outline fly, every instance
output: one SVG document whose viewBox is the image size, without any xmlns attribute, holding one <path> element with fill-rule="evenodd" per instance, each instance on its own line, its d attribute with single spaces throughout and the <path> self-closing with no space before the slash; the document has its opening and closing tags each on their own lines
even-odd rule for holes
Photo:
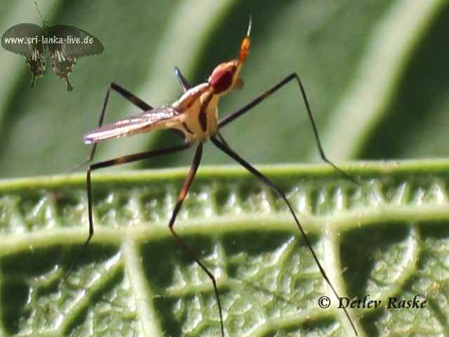
<svg viewBox="0 0 449 337">
<path fill-rule="evenodd" d="M 243 84 L 240 74 L 243 65 L 249 54 L 251 42 L 250 36 L 251 24 L 250 20 L 246 34 L 241 43 L 238 58 L 218 65 L 209 76 L 207 82 L 191 87 L 180 71 L 175 67 L 176 74 L 184 90 L 184 94 L 174 103 L 157 108 L 152 107 L 119 85 L 111 83 L 106 93 L 99 120 L 99 127 L 87 133 L 84 137 L 84 142 L 93 146 L 88 162 L 92 160 L 98 143 L 115 138 L 149 132 L 154 130 L 169 129 L 176 130 L 184 137 L 184 144 L 125 156 L 92 164 L 87 169 L 86 183 L 88 203 L 89 234 L 83 248 L 83 253 L 94 235 L 92 179 L 92 172 L 98 169 L 144 160 L 183 151 L 196 144 L 196 149 L 190 169 L 181 189 L 175 206 L 168 223 L 169 230 L 176 241 L 188 255 L 208 276 L 212 282 L 217 303 L 220 320 L 221 336 L 225 336 L 221 303 L 215 277 L 201 261 L 197 258 L 193 251 L 182 239 L 175 230 L 175 224 L 178 213 L 187 195 L 199 167 L 202 158 L 204 142 L 209 139 L 216 147 L 234 160 L 255 176 L 275 193 L 285 203 L 309 250 L 323 277 L 336 297 L 340 297 L 321 264 L 290 202 L 284 193 L 267 177 L 239 155 L 228 144 L 220 133 L 220 129 L 241 116 L 289 83 L 295 80 L 300 89 L 313 130 L 316 142 L 322 159 L 333 167 L 345 177 L 357 183 L 355 179 L 349 176 L 327 158 L 320 141 L 318 132 L 302 82 L 296 73 L 291 74 L 235 112 L 219 120 L 217 106 L 221 97 Z M 116 92 L 136 106 L 140 108 L 143 112 L 103 126 L 104 118 L 111 90 Z M 353 322 L 345 308 L 343 308 L 345 314 L 356 336 L 357 331 Z"/>
</svg>

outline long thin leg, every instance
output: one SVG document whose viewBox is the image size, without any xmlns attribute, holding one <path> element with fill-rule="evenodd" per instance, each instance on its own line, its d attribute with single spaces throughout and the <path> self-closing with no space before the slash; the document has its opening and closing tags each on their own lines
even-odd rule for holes
<svg viewBox="0 0 449 337">
<path fill-rule="evenodd" d="M 286 77 L 278 83 L 266 91 L 258 96 L 246 105 L 233 113 L 221 119 L 218 124 L 218 128 L 222 128 L 234 120 L 238 118 L 269 97 L 274 93 L 293 80 L 296 80 L 299 86 L 306 108 L 309 119 L 311 123 L 318 148 L 322 160 L 330 165 L 342 175 L 346 178 L 352 181 L 357 184 L 360 184 L 357 180 L 350 176 L 342 170 L 331 161 L 327 157 L 322 146 L 317 127 L 306 95 L 305 89 L 299 77 L 296 73 L 292 73 Z"/>
<path fill-rule="evenodd" d="M 161 149 L 153 151 L 146 152 L 129 155 L 93 164 L 88 167 L 86 175 L 86 185 L 88 204 L 88 211 L 89 233 L 81 252 L 69 269 L 66 275 L 67 277 L 83 256 L 90 242 L 94 234 L 93 211 L 93 195 L 91 177 L 93 171 L 102 168 L 110 167 L 124 164 L 143 160 L 182 151 L 190 147 L 190 144 L 183 144 L 183 145 Z"/>
<path fill-rule="evenodd" d="M 224 337 L 224 326 L 223 322 L 222 309 L 217 286 L 215 277 L 208 269 L 195 255 L 193 251 L 179 236 L 176 232 L 174 227 L 177 216 L 180 209 L 187 195 L 201 161 L 203 149 L 203 144 L 199 143 L 188 175 L 185 180 L 178 197 L 178 200 L 173 211 L 168 225 L 170 230 L 172 234 L 175 239 L 190 257 L 191 259 L 195 261 L 208 276 L 212 282 L 217 303 L 219 311 L 221 330 L 222 337 Z"/>
<path fill-rule="evenodd" d="M 225 143 L 220 140 L 224 138 L 220 135 L 220 139 L 216 137 L 211 137 L 211 141 L 222 151 L 236 161 L 255 176 L 276 193 L 278 197 L 284 200 L 293 218 L 303 237 L 305 242 L 313 257 L 323 277 L 330 287 L 335 296 L 340 299 L 340 297 L 332 284 L 320 262 L 303 228 L 298 219 L 294 210 L 285 194 L 269 179 L 241 157 Z M 345 307 L 343 309 L 356 335 L 358 335 L 354 324 Z"/>
<path fill-rule="evenodd" d="M 174 72 L 175 70 L 175 75 L 178 79 L 178 80 L 183 88 L 184 92 L 185 92 L 192 87 L 191 86 L 190 84 L 184 76 L 178 67 L 175 66 Z"/>
</svg>

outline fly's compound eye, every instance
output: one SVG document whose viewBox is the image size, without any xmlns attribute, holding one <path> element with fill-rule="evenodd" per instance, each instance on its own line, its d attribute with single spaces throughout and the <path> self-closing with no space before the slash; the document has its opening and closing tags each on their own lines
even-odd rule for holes
<svg viewBox="0 0 449 337">
<path fill-rule="evenodd" d="M 218 94 L 225 92 L 233 87 L 233 79 L 237 68 L 234 64 L 225 63 L 216 67 L 209 78 L 208 81 L 210 85 L 214 90 L 215 93 Z"/>
</svg>

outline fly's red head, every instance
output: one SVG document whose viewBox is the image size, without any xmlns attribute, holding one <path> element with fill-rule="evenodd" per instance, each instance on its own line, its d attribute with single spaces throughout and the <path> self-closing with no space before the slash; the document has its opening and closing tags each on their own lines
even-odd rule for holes
<svg viewBox="0 0 449 337">
<path fill-rule="evenodd" d="M 243 64 L 249 54 L 251 42 L 250 38 L 251 24 L 251 19 L 250 19 L 248 28 L 247 33 L 241 44 L 239 55 L 238 59 L 223 63 L 219 64 L 213 71 L 208 80 L 209 85 L 213 88 L 215 94 L 223 95 L 224 94 L 235 88 L 238 88 L 242 86 L 243 82 L 240 77 L 240 71 Z"/>
</svg>

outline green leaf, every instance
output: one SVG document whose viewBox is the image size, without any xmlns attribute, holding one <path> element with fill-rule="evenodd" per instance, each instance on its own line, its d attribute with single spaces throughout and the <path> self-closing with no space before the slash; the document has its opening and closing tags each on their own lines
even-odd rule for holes
<svg viewBox="0 0 449 337">
<path fill-rule="evenodd" d="M 220 328 L 217 304 L 210 279 L 173 239 L 166 225 L 188 169 L 172 170 L 135 172 L 131 174 L 94 175 L 94 197 L 95 235 L 84 256 L 79 255 L 88 233 L 85 177 L 78 175 L 5 181 L 0 184 L 0 212 L 2 221 L 0 255 L 0 336 L 220 336 Z M 403 163 L 366 163 L 344 167 L 346 171 L 360 180 L 360 185 L 347 181 L 331 168 L 323 166 L 267 167 L 261 170 L 284 191 L 300 216 L 300 220 L 323 266 L 341 297 L 352 299 L 382 301 L 379 308 L 348 308 L 360 336 L 411 335 L 439 336 L 448 332 L 446 299 L 449 294 L 447 266 L 449 161 L 403 162 Z M 177 219 L 175 229 L 182 239 L 216 277 L 222 305 L 226 336 L 296 336 L 300 335 L 351 336 L 353 332 L 343 312 L 335 306 L 336 301 L 319 271 L 284 202 L 249 174 L 237 168 L 210 167 L 201 169 Z M 393 308 L 416 297 L 423 308 Z M 318 304 L 320 296 L 328 296 L 334 304 L 328 309 L 321 309 Z M 68 277 L 63 277 L 75 261 L 79 261 Z"/>
</svg>

